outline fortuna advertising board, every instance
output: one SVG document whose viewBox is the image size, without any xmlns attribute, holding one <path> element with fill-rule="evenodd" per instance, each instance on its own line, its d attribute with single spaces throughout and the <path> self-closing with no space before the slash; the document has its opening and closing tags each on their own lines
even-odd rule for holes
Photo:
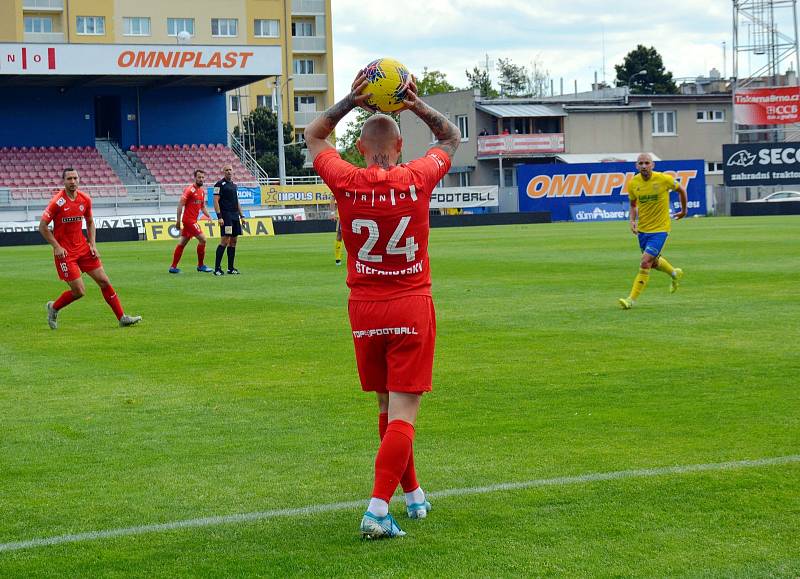
<svg viewBox="0 0 800 579">
<path fill-rule="evenodd" d="M 800 122 L 800 87 L 794 86 L 790 87 L 781 87 L 746 89 L 738 89 L 734 96 L 734 115 L 735 123 L 741 125 L 767 125 L 795 123 Z"/>
<path fill-rule="evenodd" d="M 0 75 L 124 75 L 128 76 L 145 75 L 257 76 L 262 77 L 281 74 L 280 47 L 276 46 L 119 45 L 109 44 L 61 44 L 53 45 L 0 43 Z"/>
<path fill-rule="evenodd" d="M 577 164 L 522 165 L 518 167 L 517 177 L 519 196 L 519 208 L 520 212 L 550 211 L 552 221 L 563 221 L 572 219 L 570 206 L 574 204 L 592 204 L 592 207 L 581 208 L 583 212 L 593 212 L 595 204 L 604 210 L 625 211 L 628 205 L 627 184 L 637 174 L 633 163 L 588 163 Z M 676 161 L 657 161 L 654 170 L 673 175 L 688 193 L 688 215 L 706 215 L 704 160 L 680 160 Z M 679 204 L 677 193 L 672 193 L 671 198 L 673 211 L 677 211 Z M 617 204 L 618 208 L 602 205 L 608 203 Z"/>
<path fill-rule="evenodd" d="M 723 145 L 723 168 L 725 185 L 738 187 L 764 185 L 771 186 L 786 185 L 800 183 L 800 142 L 782 142 L 780 143 L 738 144 Z"/>
</svg>

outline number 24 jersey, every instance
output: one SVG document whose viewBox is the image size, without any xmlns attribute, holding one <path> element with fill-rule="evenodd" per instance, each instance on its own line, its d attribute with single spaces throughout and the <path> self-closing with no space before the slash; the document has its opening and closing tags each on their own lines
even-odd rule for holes
<svg viewBox="0 0 800 579">
<path fill-rule="evenodd" d="M 342 228 L 342 235 L 348 255 L 347 264 L 348 269 L 347 284 L 351 291 L 350 300 L 386 300 L 411 295 L 431 295 L 431 282 L 428 256 L 429 220 L 429 209 L 432 190 L 450 168 L 450 159 L 442 149 L 432 148 L 425 156 L 408 163 L 384 169 L 376 165 L 363 169 L 344 161 L 335 149 L 328 149 L 317 156 L 313 167 L 335 195 Z"/>
</svg>

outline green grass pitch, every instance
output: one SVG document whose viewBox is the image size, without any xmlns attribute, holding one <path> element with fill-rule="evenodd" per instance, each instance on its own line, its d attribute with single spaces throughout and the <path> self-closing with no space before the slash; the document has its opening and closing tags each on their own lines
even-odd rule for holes
<svg viewBox="0 0 800 579">
<path fill-rule="evenodd" d="M 367 500 L 378 439 L 375 398 L 359 391 L 346 312 L 345 270 L 334 266 L 332 234 L 240 240 L 236 263 L 244 275 L 219 278 L 194 272 L 194 241 L 184 253 L 181 276 L 168 275 L 172 242 L 100 244 L 103 260 L 127 313 L 144 315 L 139 327 L 120 329 L 94 283 L 87 279 L 87 297 L 61 312 L 57 332 L 46 327 L 44 304 L 66 288 L 57 278 L 48 246 L 0 248 L 3 276 L 0 324 L 0 544 L 201 518 Z M 431 232 L 431 259 L 439 328 L 433 393 L 423 399 L 415 444 L 419 478 L 429 492 L 628 470 L 799 456 L 800 448 L 800 217 L 690 219 L 676 224 L 664 254 L 686 273 L 678 293 L 668 294 L 669 278 L 657 271 L 635 309 L 622 312 L 616 300 L 627 295 L 638 267 L 638 247 L 625 222 L 436 229 Z M 394 541 L 363 542 L 357 533 L 362 507 L 13 550 L 0 550 L 0 576 L 215 577 L 302 575 L 380 577 L 631 576 L 797 577 L 800 573 L 800 461 L 780 464 L 587 482 L 434 498 L 432 515 L 424 521 L 407 521 L 398 500 L 392 507 L 408 536 Z"/>
</svg>

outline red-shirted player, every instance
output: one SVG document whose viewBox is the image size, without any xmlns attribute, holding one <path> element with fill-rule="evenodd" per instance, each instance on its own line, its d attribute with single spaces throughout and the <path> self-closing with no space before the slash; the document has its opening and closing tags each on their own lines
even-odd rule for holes
<svg viewBox="0 0 800 579">
<path fill-rule="evenodd" d="M 401 151 L 402 141 L 397 123 L 389 116 L 376 114 L 365 121 L 357 145 L 368 165 L 366 169 L 356 167 L 341 159 L 335 148 L 326 140 L 340 120 L 354 107 L 363 105 L 369 96 L 359 94 L 368 86 L 363 70 L 353 83 L 351 93 L 311 123 L 305 131 L 305 140 L 316 170 L 332 191 L 337 203 L 347 255 L 347 283 L 350 289 L 349 314 L 362 390 L 377 392 L 381 443 L 376 457 L 374 485 L 370 502 L 359 527 L 363 536 L 369 538 L 394 537 L 405 535 L 388 511 L 389 502 L 399 483 L 404 488 L 408 517 L 424 518 L 431 507 L 417 481 L 413 458 L 414 425 L 423 392 L 430 392 L 436 328 L 428 258 L 430 192 L 449 170 L 452 156 L 460 143 L 460 134 L 455 125 L 416 97 L 416 84 L 411 81 L 404 106 L 427 124 L 440 142 L 423 157 L 403 165 L 396 165 Z"/>
<path fill-rule="evenodd" d="M 198 263 L 197 272 L 214 272 L 211 268 L 205 265 L 204 261 L 207 239 L 197 222 L 200 211 L 210 220 L 210 215 L 206 207 L 206 191 L 203 187 L 205 172 L 197 168 L 194 172 L 194 183 L 185 188 L 177 208 L 176 226 L 181 229 L 181 238 L 173 253 L 173 260 L 168 272 L 175 274 L 180 273 L 178 265 L 185 247 L 193 236 L 198 238 L 197 253 Z"/>
<path fill-rule="evenodd" d="M 98 284 L 105 300 L 109 305 L 119 321 L 120 326 L 130 326 L 140 322 L 141 316 L 126 315 L 103 267 L 95 243 L 95 225 L 93 219 L 91 197 L 78 190 L 79 178 L 78 172 L 70 167 L 61 172 L 65 187 L 53 197 L 43 213 L 39 226 L 40 233 L 53 248 L 54 260 L 59 277 L 70 285 L 70 290 L 64 292 L 57 300 L 47 302 L 48 323 L 51 329 L 57 329 L 57 317 L 60 310 L 74 301 L 83 297 L 86 291 L 80 273 L 85 272 Z M 85 218 L 88 241 L 82 234 L 82 224 Z M 53 221 L 53 231 L 47 226 Z"/>
</svg>

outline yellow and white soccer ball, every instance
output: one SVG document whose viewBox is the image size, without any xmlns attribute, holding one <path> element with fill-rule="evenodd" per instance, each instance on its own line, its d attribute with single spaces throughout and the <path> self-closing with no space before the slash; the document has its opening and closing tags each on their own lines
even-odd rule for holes
<svg viewBox="0 0 800 579">
<path fill-rule="evenodd" d="M 383 112 L 393 112 L 402 108 L 407 89 L 412 77 L 407 68 L 397 60 L 389 58 L 380 58 L 368 64 L 364 70 L 368 83 L 362 94 L 370 93 L 372 95 L 366 102 L 367 106 Z"/>
</svg>

